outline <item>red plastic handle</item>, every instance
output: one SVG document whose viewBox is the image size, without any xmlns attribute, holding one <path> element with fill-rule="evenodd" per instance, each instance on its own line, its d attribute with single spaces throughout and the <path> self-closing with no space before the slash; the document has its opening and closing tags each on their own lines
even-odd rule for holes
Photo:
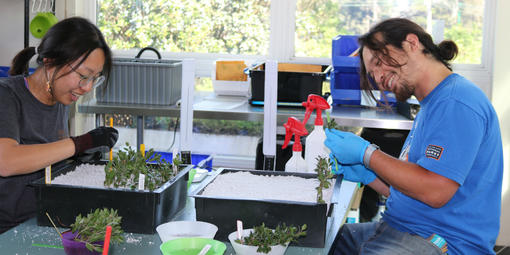
<svg viewBox="0 0 510 255">
<path fill-rule="evenodd" d="M 106 232 L 104 242 L 103 252 L 102 255 L 107 255 L 108 253 L 110 240 L 112 228 L 111 226 L 107 226 L 106 228 Z"/>
</svg>

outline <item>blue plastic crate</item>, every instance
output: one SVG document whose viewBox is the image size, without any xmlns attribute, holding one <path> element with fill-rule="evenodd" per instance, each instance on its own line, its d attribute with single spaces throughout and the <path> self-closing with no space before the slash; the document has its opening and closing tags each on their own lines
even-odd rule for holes
<svg viewBox="0 0 510 255">
<path fill-rule="evenodd" d="M 360 77 L 359 75 L 360 67 L 360 60 L 359 56 L 352 57 L 348 56 L 358 49 L 358 36 L 354 35 L 339 35 L 332 40 L 332 59 L 333 69 L 330 77 L 330 89 L 333 100 L 333 104 L 340 105 L 342 104 L 347 105 L 361 105 Z M 390 105 L 395 105 L 396 101 L 394 97 L 387 96 L 387 100 Z M 389 92 L 384 92 L 388 95 Z"/>
<path fill-rule="evenodd" d="M 330 80 L 330 89 L 334 104 L 360 105 L 361 99 L 360 86 L 359 69 L 360 61 L 359 57 L 350 57 L 348 56 L 358 48 L 357 40 L 358 36 L 352 35 L 339 35 L 332 40 L 332 60 L 333 68 Z"/>
<path fill-rule="evenodd" d="M 201 154 L 192 154 L 191 156 L 191 160 L 193 165 L 196 165 L 201 161 L 208 158 L 211 155 Z M 172 162 L 173 157 L 173 153 L 169 152 L 156 151 L 154 152 L 162 156 L 160 157 L 163 159 L 164 159 L 169 162 Z M 212 159 L 205 163 L 206 164 L 202 167 L 210 171 L 212 170 Z"/>
<path fill-rule="evenodd" d="M 5 66 L 0 66 L 0 77 L 6 77 L 10 76 L 8 74 L 9 67 Z"/>
<path fill-rule="evenodd" d="M 0 66 L 0 77 L 9 77 L 10 75 L 8 74 L 10 67 L 8 66 Z M 29 74 L 32 74 L 35 70 L 35 68 L 29 68 Z"/>
</svg>

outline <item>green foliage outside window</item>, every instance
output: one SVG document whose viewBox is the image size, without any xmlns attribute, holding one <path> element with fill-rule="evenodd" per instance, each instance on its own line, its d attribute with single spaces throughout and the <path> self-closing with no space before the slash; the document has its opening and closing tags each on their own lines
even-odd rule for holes
<svg viewBox="0 0 510 255">
<path fill-rule="evenodd" d="M 263 55 L 267 53 L 269 39 L 269 0 L 244 0 L 228 1 L 206 0 L 113 0 L 98 0 L 98 12 L 97 23 L 110 45 L 114 49 L 125 49 L 140 48 L 149 46 L 157 48 L 161 51 L 242 54 Z"/>
<path fill-rule="evenodd" d="M 256 55 L 266 55 L 268 51 L 270 26 L 269 20 L 270 0 L 189 0 L 185 1 L 171 0 L 98 0 L 98 12 L 97 23 L 113 49 L 130 49 L 151 46 L 163 51 L 178 52 L 218 53 Z M 426 28 L 436 21 L 444 22 L 444 39 L 451 39 L 459 44 L 460 54 L 454 63 L 462 63 L 477 64 L 481 62 L 481 56 L 484 4 L 486 0 L 387 0 L 383 1 L 353 0 L 298 0 L 296 11 L 295 55 L 302 57 L 331 57 L 331 39 L 340 34 L 358 35 L 365 33 L 375 22 L 392 17 L 407 17 Z"/>
<path fill-rule="evenodd" d="M 388 0 L 384 1 L 336 0 L 298 0 L 296 18 L 296 55 L 311 57 L 331 57 L 331 39 L 338 35 L 359 35 L 365 33 L 374 24 L 383 19 L 394 17 L 407 17 L 427 29 L 427 14 L 431 12 L 431 27 L 436 20 L 444 22 L 444 39 L 449 39 L 455 41 L 459 47 L 459 54 L 453 63 L 479 64 L 481 60 L 484 0 Z"/>
</svg>

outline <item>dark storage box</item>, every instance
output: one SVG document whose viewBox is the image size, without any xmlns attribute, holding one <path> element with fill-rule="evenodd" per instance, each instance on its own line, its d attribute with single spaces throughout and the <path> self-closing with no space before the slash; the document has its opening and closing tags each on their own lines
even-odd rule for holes
<svg viewBox="0 0 510 255">
<path fill-rule="evenodd" d="M 323 82 L 326 77 L 326 73 L 327 65 L 322 65 L 322 72 L 294 72 L 278 71 L 278 77 L 277 102 L 281 105 L 290 105 L 287 103 L 296 103 L 295 106 L 301 106 L 301 103 L 307 101 L 308 94 L 313 94 L 322 95 L 322 90 Z M 250 70 L 249 74 L 251 79 L 251 91 L 252 97 L 250 101 L 252 105 L 263 105 L 264 99 L 265 71 L 263 70 Z"/>
<path fill-rule="evenodd" d="M 216 178 L 219 174 L 238 171 L 247 171 L 253 174 L 259 175 L 297 176 L 307 178 L 317 178 L 317 174 L 307 173 L 293 173 L 277 171 L 240 170 L 230 169 L 220 169 L 215 174 L 211 180 L 203 185 L 193 196 L 195 200 L 196 218 L 199 221 L 209 222 L 218 226 L 218 231 L 215 237 L 219 240 L 227 241 L 228 234 L 236 231 L 236 220 L 242 220 L 245 229 L 265 223 L 265 225 L 271 228 L 275 227 L 280 223 L 285 223 L 288 225 L 300 226 L 304 224 L 308 226 L 306 237 L 301 238 L 293 245 L 311 247 L 323 248 L 325 244 L 325 240 L 327 225 L 327 219 L 335 209 L 333 205 L 338 201 L 342 177 L 337 177 L 330 205 L 329 212 L 326 204 L 275 200 L 264 200 L 244 199 L 236 197 L 210 197 L 202 195 L 204 188 Z"/>
<path fill-rule="evenodd" d="M 106 207 L 116 209 L 122 218 L 121 228 L 126 232 L 149 234 L 153 234 L 157 226 L 168 221 L 185 206 L 187 197 L 187 185 L 188 173 L 192 166 L 188 165 L 178 175 L 154 191 L 144 191 L 119 188 L 105 188 L 52 184 L 46 185 L 44 177 L 32 183 L 36 190 L 37 204 L 37 224 L 41 226 L 52 226 L 46 215 L 47 211 L 56 224 L 67 226 L 73 223 L 78 214 L 86 215 L 94 209 Z M 52 170 L 52 178 L 74 170 L 77 165 L 69 164 Z"/>
</svg>

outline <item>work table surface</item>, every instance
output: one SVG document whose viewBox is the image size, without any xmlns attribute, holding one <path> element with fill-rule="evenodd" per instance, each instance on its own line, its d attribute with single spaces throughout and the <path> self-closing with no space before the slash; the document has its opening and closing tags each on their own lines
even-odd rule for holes
<svg viewBox="0 0 510 255">
<path fill-rule="evenodd" d="M 0 254 L 6 254 L 13 255 L 17 254 L 22 255 L 28 254 L 41 255 L 54 255 L 65 254 L 59 237 L 55 229 L 51 227 L 37 226 L 36 218 L 32 218 L 18 226 L 0 235 Z M 345 220 L 349 208 L 350 208 L 353 197 L 357 189 L 357 183 L 343 181 L 341 186 L 339 202 L 332 216 L 328 218 L 326 238 L 326 244 L 324 248 L 314 248 L 290 246 L 284 254 L 301 255 L 311 255 L 315 254 L 320 255 L 327 255 L 338 230 Z M 161 241 L 157 233 L 153 234 L 141 234 L 125 233 L 125 242 L 121 244 L 111 245 L 109 254 L 124 254 L 128 255 L 133 254 L 161 254 L 159 247 L 161 245 Z M 185 208 L 178 213 L 172 220 L 196 220 L 194 201 L 193 197 L 188 197 Z M 227 249 L 225 255 L 235 254 L 230 244 L 226 241 Z M 193 184 L 190 188 L 190 194 L 201 185 L 199 184 Z M 61 228 L 59 230 L 61 233 L 67 229 Z"/>
</svg>

